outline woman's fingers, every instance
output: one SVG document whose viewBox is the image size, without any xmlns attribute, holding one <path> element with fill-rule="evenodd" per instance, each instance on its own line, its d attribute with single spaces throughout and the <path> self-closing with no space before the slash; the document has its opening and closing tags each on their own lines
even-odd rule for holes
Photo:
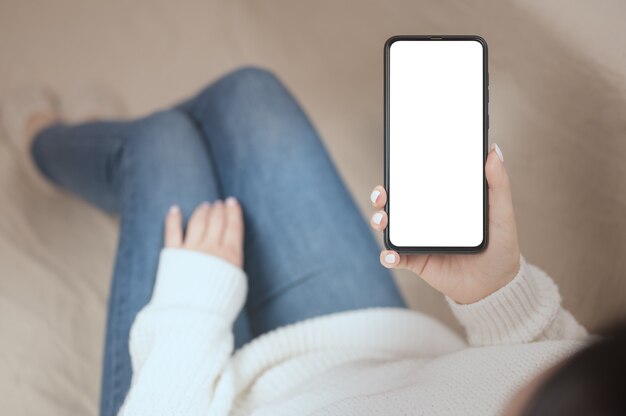
<svg viewBox="0 0 626 416">
<path fill-rule="evenodd" d="M 226 224 L 223 237 L 223 244 L 227 247 L 235 249 L 241 249 L 243 242 L 243 234 L 244 230 L 243 223 L 243 219 L 241 207 L 238 202 L 234 197 L 230 197 L 225 200 L 226 220 Z"/>
<path fill-rule="evenodd" d="M 187 225 L 185 240 L 185 246 L 189 248 L 194 248 L 199 246 L 203 239 L 207 226 L 207 220 L 212 208 L 208 202 L 204 202 L 195 209 Z"/>
<path fill-rule="evenodd" d="M 414 258 L 422 257 L 418 255 L 405 254 L 401 255 L 393 250 L 383 250 L 380 254 L 380 261 L 383 266 L 387 268 L 396 268 L 403 269 L 410 268 L 411 262 Z"/>
<path fill-rule="evenodd" d="M 370 219 L 370 225 L 375 229 L 379 231 L 384 230 L 387 225 L 387 216 L 386 212 L 382 210 L 386 203 L 387 199 L 387 195 L 385 189 L 379 185 L 375 187 L 370 196 L 370 200 L 375 208 L 380 210 L 374 213 Z"/>
<path fill-rule="evenodd" d="M 370 219 L 370 224 L 375 230 L 382 231 L 385 229 L 388 223 L 388 218 L 386 212 L 382 211 L 378 211 L 372 215 Z"/>
<path fill-rule="evenodd" d="M 179 247 L 215 256 L 227 261 L 240 268 L 243 266 L 243 250 L 244 224 L 241 206 L 234 197 L 230 197 L 224 202 L 218 200 L 211 204 L 204 202 L 195 209 L 188 222 L 185 235 L 183 238 L 183 220 L 180 208 L 175 205 L 171 207 L 166 217 L 164 237 L 166 247 L 175 248 Z"/>
<path fill-rule="evenodd" d="M 509 178 L 504 165 L 501 151 L 497 144 L 494 144 L 488 156 L 485 169 L 489 190 L 489 197 L 490 219 L 499 223 L 511 221 L 514 221 L 514 212 Z"/>
<path fill-rule="evenodd" d="M 407 269 L 421 277 L 424 278 L 423 273 L 431 258 L 431 255 L 427 254 L 399 254 L 395 251 L 391 250 L 383 250 L 380 254 L 380 261 L 383 266 L 387 268 Z"/>
<path fill-rule="evenodd" d="M 395 268 L 404 269 L 411 268 L 412 264 L 412 260 L 422 256 L 418 255 L 405 254 L 401 255 L 393 250 L 383 250 L 380 254 L 380 261 L 383 266 L 387 268 Z"/>
<path fill-rule="evenodd" d="M 183 239 L 182 220 L 182 215 L 180 209 L 177 205 L 173 205 L 169 210 L 166 216 L 165 224 L 164 239 L 164 243 L 166 248 L 178 248 L 182 246 Z"/>
<path fill-rule="evenodd" d="M 378 209 L 382 209 L 385 205 L 387 201 L 387 194 L 385 189 L 381 185 L 377 185 L 373 190 L 370 196 L 370 199 L 374 207 Z"/>
<path fill-rule="evenodd" d="M 397 266 L 399 262 L 400 257 L 398 253 L 392 250 L 383 250 L 380 254 L 380 261 L 383 266 L 387 268 L 393 268 Z"/>
<path fill-rule="evenodd" d="M 208 219 L 208 223 L 205 237 L 203 239 L 203 245 L 208 246 L 215 246 L 221 243 L 222 237 L 224 231 L 226 214 L 224 205 L 221 200 L 216 200 L 213 205 Z"/>
</svg>

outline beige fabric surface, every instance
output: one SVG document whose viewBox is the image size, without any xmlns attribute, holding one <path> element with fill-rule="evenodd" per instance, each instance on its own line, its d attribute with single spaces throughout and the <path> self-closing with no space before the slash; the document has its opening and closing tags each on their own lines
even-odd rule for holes
<svg viewBox="0 0 626 416">
<path fill-rule="evenodd" d="M 618 0 L 595 2 L 557 0 L 475 1 L 344 1 L 245 0 L 217 1 L 80 1 L 4 0 L 0 3 L 0 94 L 20 85 L 36 83 L 48 85 L 61 93 L 87 82 L 104 82 L 122 94 L 133 115 L 145 114 L 189 95 L 224 72 L 246 63 L 271 67 L 295 93 L 315 123 L 364 213 L 369 213 L 368 198 L 371 187 L 382 180 L 382 44 L 392 34 L 476 33 L 486 37 L 490 47 L 491 103 L 491 139 L 500 143 L 512 181 L 522 248 L 528 260 L 546 269 L 560 284 L 566 306 L 591 330 L 626 313 L 626 42 L 626 5 Z M 9 146 L 2 139 L 0 149 L 0 381 L 3 414 L 22 415 L 56 414 L 73 415 L 96 414 L 106 300 L 117 233 L 116 222 L 66 194 L 41 195 L 30 185 Z M 412 307 L 431 313 L 458 329 L 442 298 L 414 276 L 398 272 L 397 279 Z"/>
</svg>

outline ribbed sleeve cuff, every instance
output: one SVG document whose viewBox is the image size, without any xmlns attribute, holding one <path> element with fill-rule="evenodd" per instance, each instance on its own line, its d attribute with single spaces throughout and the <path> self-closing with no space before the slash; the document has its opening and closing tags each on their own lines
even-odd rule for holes
<svg viewBox="0 0 626 416">
<path fill-rule="evenodd" d="M 560 309 L 561 299 L 557 287 L 547 274 L 541 270 L 526 263 L 525 259 L 520 257 L 520 270 L 511 282 L 497 291 L 477 302 L 465 305 L 459 304 L 449 298 L 446 298 L 454 314 L 466 330 L 469 343 L 474 346 L 512 344 L 530 342 L 537 338 L 552 322 Z"/>
<path fill-rule="evenodd" d="M 161 307 L 180 306 L 202 308 L 225 316 L 232 323 L 244 304 L 247 291 L 247 282 L 245 274 L 241 269 L 217 257 L 183 249 L 168 249 L 162 249 L 160 257 L 156 281 L 151 302 L 152 307 Z"/>
</svg>

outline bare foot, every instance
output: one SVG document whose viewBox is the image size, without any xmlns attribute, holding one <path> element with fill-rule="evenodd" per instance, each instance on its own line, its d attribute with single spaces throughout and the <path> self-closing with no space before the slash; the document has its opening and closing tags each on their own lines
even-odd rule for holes
<svg viewBox="0 0 626 416">
<path fill-rule="evenodd" d="M 24 127 L 24 136 L 28 147 L 31 146 L 34 139 L 41 131 L 50 126 L 60 121 L 58 115 L 52 112 L 45 112 L 32 115 L 27 121 Z"/>
<path fill-rule="evenodd" d="M 16 89 L 3 96 L 2 102 L 0 106 L 0 119 L 5 138 L 12 144 L 21 163 L 23 171 L 42 192 L 49 193 L 53 191 L 54 187 L 41 173 L 33 160 L 31 151 L 34 138 L 45 128 L 59 121 L 58 103 L 55 95 L 44 87 L 31 85 Z"/>
</svg>

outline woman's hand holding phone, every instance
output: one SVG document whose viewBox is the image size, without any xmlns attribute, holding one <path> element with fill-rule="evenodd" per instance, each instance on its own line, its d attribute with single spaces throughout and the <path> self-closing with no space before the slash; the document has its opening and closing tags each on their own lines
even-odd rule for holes
<svg viewBox="0 0 626 416">
<path fill-rule="evenodd" d="M 398 268 L 411 270 L 437 290 L 457 302 L 463 304 L 473 303 L 482 299 L 509 283 L 519 271 L 520 263 L 520 253 L 509 179 L 503 161 L 502 154 L 498 146 L 494 145 L 488 156 L 485 168 L 488 185 L 489 213 L 489 234 L 488 247 L 478 254 L 400 254 L 391 250 L 383 250 L 380 255 L 380 261 L 386 268 Z M 383 232 L 388 222 L 384 208 L 387 201 L 387 195 L 383 186 L 377 186 L 372 193 L 371 198 L 375 208 L 380 209 L 372 217 L 370 223 L 373 228 Z"/>
<path fill-rule="evenodd" d="M 178 248 L 191 250 L 215 256 L 227 261 L 241 269 L 243 265 L 243 246 L 244 224 L 241 206 L 235 198 L 230 197 L 224 202 L 218 200 L 211 204 L 205 202 L 196 208 L 189 219 L 185 233 L 183 233 L 183 218 L 180 209 L 176 206 L 171 207 L 165 219 L 164 243 L 166 248 Z"/>
</svg>

